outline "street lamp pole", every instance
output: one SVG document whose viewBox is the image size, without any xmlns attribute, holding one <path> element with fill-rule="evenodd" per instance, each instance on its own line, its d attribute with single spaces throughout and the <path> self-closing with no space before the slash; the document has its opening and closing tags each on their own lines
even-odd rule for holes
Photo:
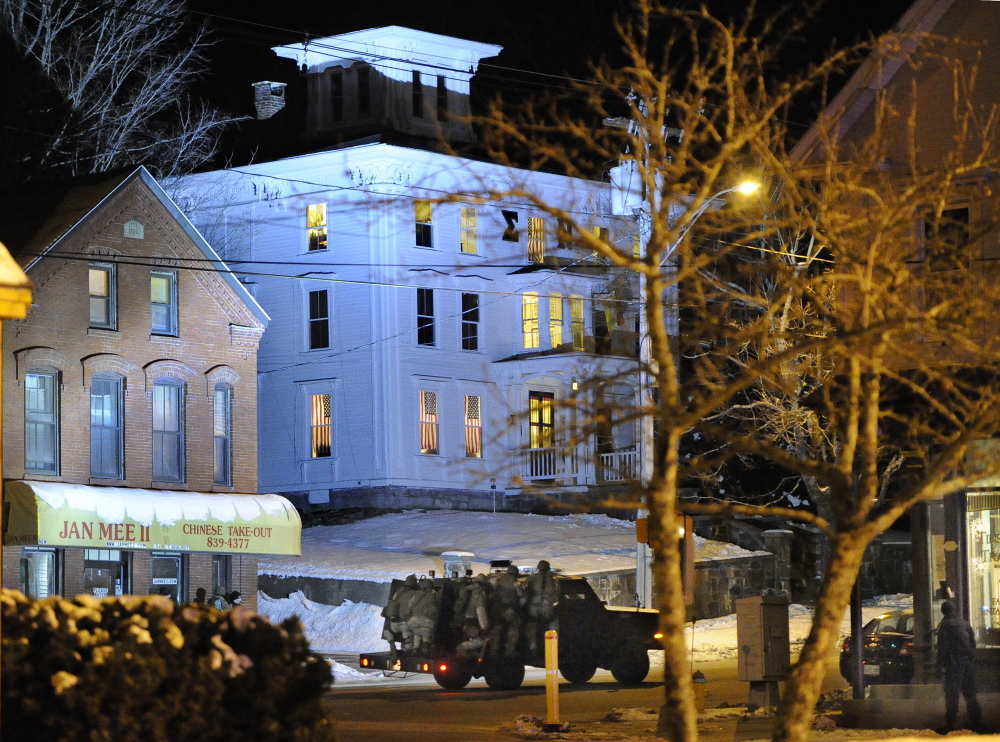
<svg viewBox="0 0 1000 742">
<path fill-rule="evenodd" d="M 648 297 L 646 274 L 641 272 L 639 278 L 639 400 L 644 410 L 653 398 L 654 380 L 659 370 L 655 365 L 652 355 L 645 308 Z M 658 267 L 662 270 L 698 220 L 724 196 L 736 192 L 747 196 L 759 190 L 759 184 L 748 179 L 735 186 L 721 190 L 699 205 L 663 256 Z M 648 543 L 638 539 L 636 555 L 636 598 L 638 607 L 652 608 L 652 554 Z M 641 417 L 641 484 L 644 490 L 652 480 L 654 469 L 654 418 L 648 412 Z M 668 314 L 668 320 L 679 333 L 677 310 L 676 305 Z M 636 518 L 647 519 L 648 509 L 640 508 Z M 671 290 L 676 294 L 678 289 L 675 283 Z M 640 247 L 645 254 L 645 244 Z"/>
</svg>

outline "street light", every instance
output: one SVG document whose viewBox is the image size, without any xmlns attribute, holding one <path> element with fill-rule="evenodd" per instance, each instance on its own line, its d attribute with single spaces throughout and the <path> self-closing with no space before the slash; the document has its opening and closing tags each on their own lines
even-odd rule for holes
<svg viewBox="0 0 1000 742">
<path fill-rule="evenodd" d="M 640 273 L 639 295 L 640 299 L 639 345 L 640 357 L 640 403 L 644 406 L 647 399 L 651 398 L 649 372 L 652 362 L 646 319 L 645 305 L 647 298 L 646 273 Z M 703 202 L 692 214 L 674 242 L 666 250 L 660 263 L 661 269 L 682 242 L 696 222 L 722 197 L 734 192 L 747 196 L 757 192 L 761 187 L 759 182 L 747 179 L 734 186 L 721 190 Z M 636 555 L 636 598 L 641 607 L 650 607 L 652 598 L 651 553 L 647 542 L 638 541 Z M 653 458 L 653 422 L 651 416 L 645 414 L 642 418 L 642 485 L 648 485 L 652 478 Z M 636 518 L 644 518 L 649 514 L 645 508 L 640 508 Z"/>
</svg>

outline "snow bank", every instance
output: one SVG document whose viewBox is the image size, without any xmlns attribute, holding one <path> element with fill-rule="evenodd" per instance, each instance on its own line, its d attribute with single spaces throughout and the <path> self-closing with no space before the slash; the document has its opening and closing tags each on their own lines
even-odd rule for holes
<svg viewBox="0 0 1000 742">
<path fill-rule="evenodd" d="M 274 599 L 262 592 L 258 592 L 258 612 L 273 623 L 280 623 L 292 616 L 297 616 L 303 625 L 304 633 L 314 651 L 330 653 L 335 652 L 363 652 L 386 651 L 387 645 L 381 636 L 384 619 L 380 615 L 381 607 L 348 601 L 339 606 L 330 606 L 310 601 L 299 591 L 284 599 Z"/>
</svg>

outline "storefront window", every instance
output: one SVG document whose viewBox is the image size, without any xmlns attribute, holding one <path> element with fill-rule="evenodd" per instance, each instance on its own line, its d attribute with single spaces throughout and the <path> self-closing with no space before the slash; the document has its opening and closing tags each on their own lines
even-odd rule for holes
<svg viewBox="0 0 1000 742">
<path fill-rule="evenodd" d="M 970 493 L 968 499 L 967 535 L 969 558 L 969 617 L 976 634 L 977 641 L 982 644 L 1000 646 L 1000 492 Z"/>
<path fill-rule="evenodd" d="M 59 585 L 58 552 L 54 549 L 45 549 L 25 548 L 20 563 L 20 573 L 21 591 L 26 597 L 34 599 L 42 599 L 61 593 Z"/>
<path fill-rule="evenodd" d="M 172 553 L 160 553 L 152 552 L 151 557 L 151 579 L 150 594 L 166 595 L 176 602 L 180 599 L 182 603 L 186 601 L 186 593 L 184 561 L 184 555 Z"/>
<path fill-rule="evenodd" d="M 212 556 L 212 563 L 213 583 L 209 590 L 209 594 L 217 586 L 221 586 L 225 588 L 228 594 L 230 587 L 230 583 L 229 576 L 231 572 L 230 566 L 231 560 L 230 555 L 218 554 Z"/>
<path fill-rule="evenodd" d="M 129 553 L 120 550 L 98 549 L 85 549 L 84 560 L 84 592 L 99 598 L 120 596 L 131 592 L 131 581 Z"/>
</svg>

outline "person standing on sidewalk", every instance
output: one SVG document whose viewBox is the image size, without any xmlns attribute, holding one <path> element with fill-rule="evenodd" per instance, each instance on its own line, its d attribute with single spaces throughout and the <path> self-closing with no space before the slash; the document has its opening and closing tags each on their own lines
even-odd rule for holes
<svg viewBox="0 0 1000 742">
<path fill-rule="evenodd" d="M 975 668 L 975 651 L 976 643 L 973 630 L 969 622 L 958 616 L 954 603 L 946 600 L 941 607 L 943 618 L 937 629 L 937 665 L 944 673 L 946 720 L 947 732 L 960 728 L 957 723 L 960 693 L 965 698 L 968 721 L 972 730 L 978 732 L 982 730 L 982 714 L 977 698 L 974 676 Z"/>
</svg>

